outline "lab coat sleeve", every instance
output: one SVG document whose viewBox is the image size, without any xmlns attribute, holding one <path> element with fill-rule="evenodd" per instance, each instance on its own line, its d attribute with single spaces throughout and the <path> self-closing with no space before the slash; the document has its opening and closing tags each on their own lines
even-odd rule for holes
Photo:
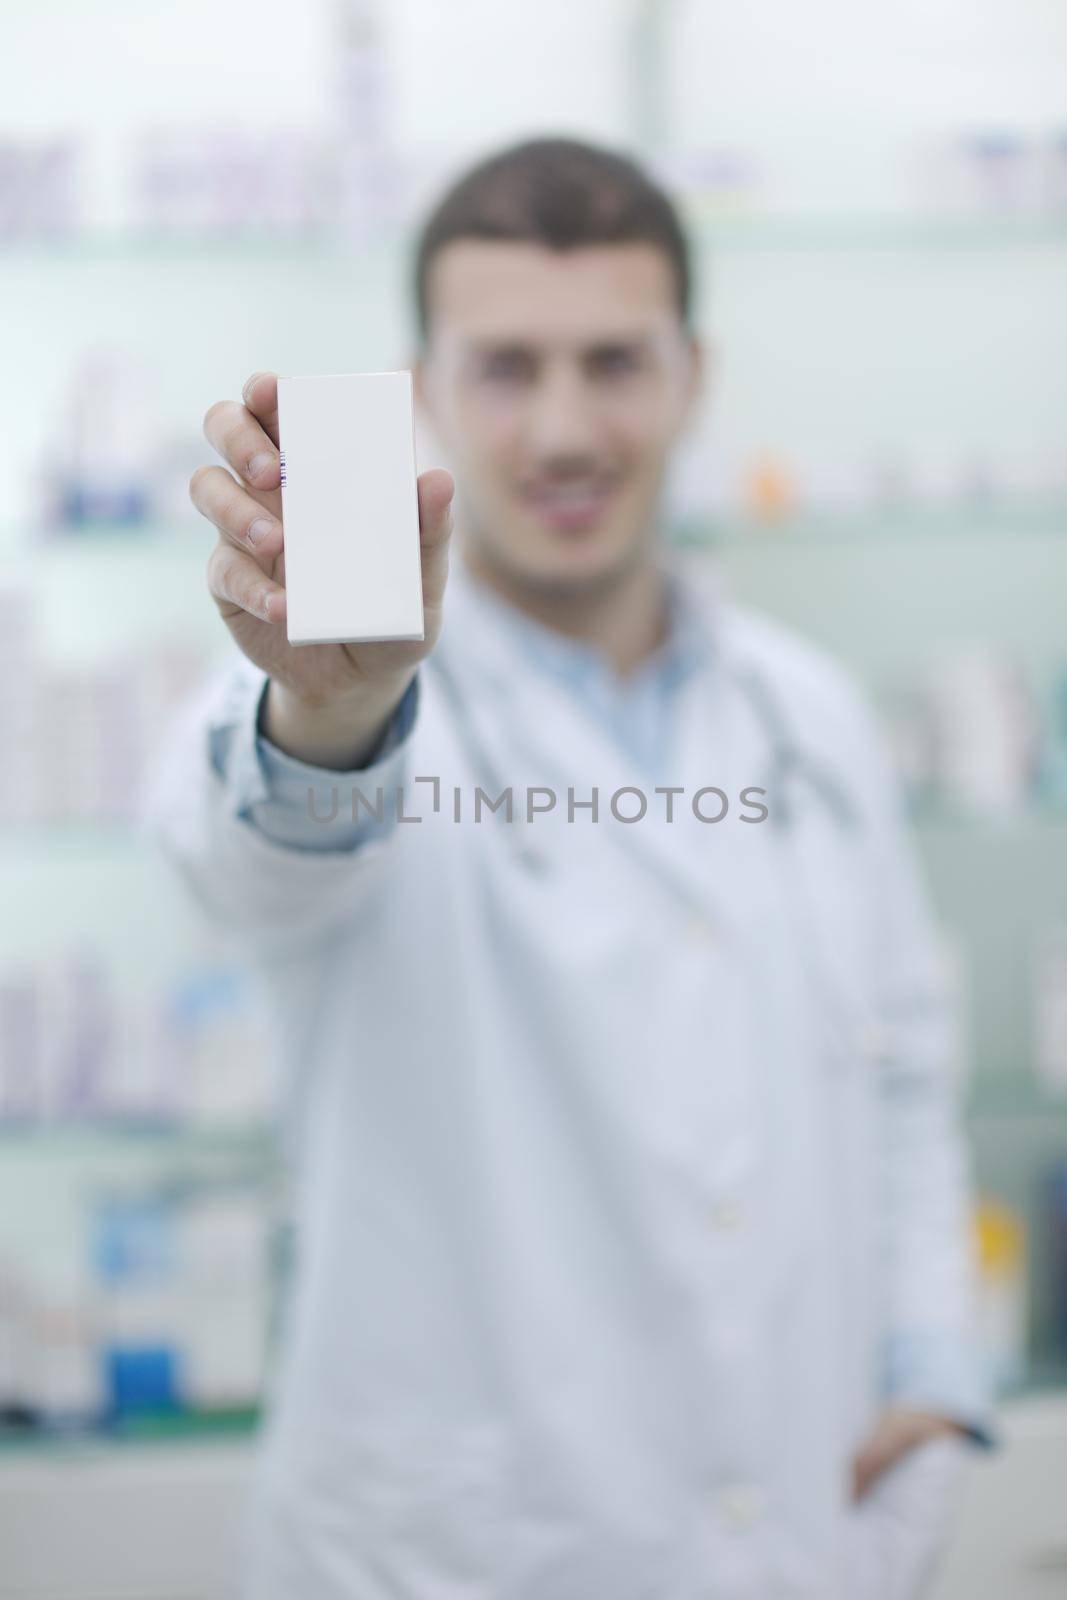
<svg viewBox="0 0 1067 1600">
<path fill-rule="evenodd" d="M 396 822 L 395 788 L 401 777 L 397 763 L 388 759 L 404 745 L 416 718 L 420 684 L 416 675 L 389 721 L 380 743 L 360 769 L 344 772 L 310 765 L 282 751 L 260 734 L 251 753 L 245 748 L 241 760 L 257 762 L 264 779 L 262 798 L 251 799 L 247 812 L 258 830 L 276 843 L 319 852 L 349 851 L 388 836 Z M 257 797 L 260 791 L 254 775 L 246 770 L 244 782 L 254 784 Z M 353 808 L 351 797 L 354 788 L 365 797 Z"/>
<path fill-rule="evenodd" d="M 963 1425 L 977 1443 L 994 1443 L 989 1393 L 978 1350 L 975 1321 L 975 1272 L 971 1233 L 971 1188 L 956 1069 L 958 1023 L 945 980 L 945 965 L 905 821 L 899 789 L 882 741 L 872 726 L 869 741 L 870 803 L 875 918 L 873 969 L 878 976 L 873 1068 L 877 1075 L 885 1308 L 884 1387 L 886 1402 L 941 1414 Z"/>
<path fill-rule="evenodd" d="M 206 685 L 186 706 L 168 733 L 147 787 L 142 810 L 144 832 L 178 870 L 198 904 L 219 930 L 237 937 L 246 948 L 274 957 L 307 950 L 308 941 L 355 914 L 387 868 L 399 789 L 404 783 L 411 731 L 418 718 L 419 680 L 416 675 L 369 766 L 347 773 L 309 766 L 281 753 L 258 733 L 259 706 L 268 681 L 266 674 L 240 657 Z M 353 822 L 352 789 L 364 797 Z"/>
</svg>

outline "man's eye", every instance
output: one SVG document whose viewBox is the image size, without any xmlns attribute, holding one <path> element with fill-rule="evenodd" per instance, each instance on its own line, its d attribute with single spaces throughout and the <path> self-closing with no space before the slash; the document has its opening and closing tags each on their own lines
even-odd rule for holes
<svg viewBox="0 0 1067 1600">
<path fill-rule="evenodd" d="M 633 349 L 620 348 L 599 351 L 592 357 L 591 366 L 594 376 L 610 378 L 625 376 L 638 371 L 641 366 L 640 354 Z"/>
<path fill-rule="evenodd" d="M 486 357 L 481 364 L 482 376 L 492 382 L 509 383 L 518 383 L 528 380 L 532 374 L 532 366 L 528 358 L 517 352 L 501 352 Z"/>
</svg>

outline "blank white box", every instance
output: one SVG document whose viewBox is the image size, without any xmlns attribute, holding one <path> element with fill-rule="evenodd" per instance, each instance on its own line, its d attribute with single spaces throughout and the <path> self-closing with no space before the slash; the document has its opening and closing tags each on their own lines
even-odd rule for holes
<svg viewBox="0 0 1067 1600">
<path fill-rule="evenodd" d="M 288 639 L 291 644 L 423 639 L 424 627 L 411 372 L 392 372 L 278 378 L 278 391 Z"/>
</svg>

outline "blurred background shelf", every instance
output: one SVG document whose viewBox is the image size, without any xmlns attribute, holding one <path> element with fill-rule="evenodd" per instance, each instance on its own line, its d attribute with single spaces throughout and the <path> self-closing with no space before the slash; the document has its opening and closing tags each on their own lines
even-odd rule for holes
<svg viewBox="0 0 1067 1600">
<path fill-rule="evenodd" d="M 901 541 L 920 546 L 942 540 L 987 540 L 1015 542 L 1024 539 L 1067 540 L 1067 500 L 1050 504 L 940 509 L 919 507 L 878 513 L 860 510 L 821 515 L 785 516 L 776 521 L 738 520 L 684 524 L 677 530 L 676 541 L 682 548 L 716 550 L 737 547 L 776 555 L 793 544 L 861 546 L 865 551 L 892 547 Z"/>
<path fill-rule="evenodd" d="M 115 569 L 132 559 L 156 565 L 161 562 L 186 560 L 196 556 L 205 559 L 211 542 L 208 525 L 191 513 L 186 520 L 163 523 L 102 524 L 79 530 L 28 529 L 16 526 L 0 531 L 0 577 L 13 581 L 21 577 L 48 577 L 50 570 L 83 562 L 113 577 Z M 121 609 L 116 605 L 116 621 Z M 205 456 L 211 453 L 205 445 Z"/>
<path fill-rule="evenodd" d="M 793 250 L 944 249 L 956 251 L 982 251 L 1039 247 L 1057 249 L 1067 247 L 1067 216 L 1006 217 L 900 214 L 798 214 L 771 216 L 755 215 L 698 220 L 699 239 L 710 247 L 733 250 L 756 248 Z"/>
<path fill-rule="evenodd" d="M 866 250 L 871 249 L 976 251 L 1067 248 L 1067 213 L 1061 216 L 843 213 L 798 213 L 706 216 L 692 206 L 689 223 L 701 246 L 725 250 Z M 0 267 L 25 263 L 75 267 L 96 261 L 118 262 L 136 267 L 176 258 L 189 265 L 227 260 L 260 261 L 266 253 L 293 266 L 312 268 L 346 262 L 377 251 L 400 255 L 411 247 L 412 232 L 382 228 L 369 236 L 351 237 L 326 229 L 305 234 L 282 231 L 254 231 L 231 234 L 115 231 L 15 239 L 0 243 Z"/>
<path fill-rule="evenodd" d="M 9 1457 L 23 1452 L 31 1458 L 77 1463 L 100 1458 L 102 1454 L 119 1455 L 133 1449 L 166 1445 L 211 1445 L 252 1438 L 259 1426 L 262 1413 L 256 1408 L 248 1407 L 224 1411 L 199 1413 L 147 1414 L 101 1425 L 93 1429 L 65 1430 L 0 1420 L 0 1457 Z"/>
<path fill-rule="evenodd" d="M 0 1121 L 0 1149 L 27 1151 L 42 1159 L 84 1159 L 110 1155 L 117 1149 L 133 1150 L 179 1162 L 185 1155 L 214 1154 L 254 1158 L 267 1162 L 277 1157 L 277 1132 L 268 1125 L 192 1125 L 179 1122 L 123 1120 L 84 1122 Z"/>
<path fill-rule="evenodd" d="M 996 815 L 974 813 L 922 804 L 912 810 L 911 819 L 914 826 L 928 836 L 929 845 L 935 845 L 940 834 L 972 840 L 979 845 L 1007 841 L 1031 831 L 1055 830 L 1067 822 L 1067 800 L 1049 800 L 1036 802 L 1015 812 Z"/>
<path fill-rule="evenodd" d="M 702 518 L 675 522 L 670 529 L 670 542 L 681 549 L 710 552 L 735 546 L 772 553 L 795 544 L 840 544 L 877 548 L 901 542 L 924 544 L 942 540 L 995 540 L 1048 539 L 1067 542 L 1067 500 L 1047 502 L 936 508 L 918 506 L 874 512 L 862 508 L 831 513 L 784 516 L 775 520 Z M 206 559 L 211 530 L 191 512 L 185 520 L 92 525 L 81 529 L 29 528 L 15 524 L 0 530 L 0 578 L 42 573 L 84 561 L 109 572 L 131 558 L 148 562 Z M 204 446 L 205 460 L 212 453 Z"/>
</svg>

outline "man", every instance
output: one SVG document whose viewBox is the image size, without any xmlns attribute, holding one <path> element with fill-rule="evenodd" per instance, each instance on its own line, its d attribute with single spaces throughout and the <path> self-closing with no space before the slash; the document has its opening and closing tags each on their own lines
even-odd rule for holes
<svg viewBox="0 0 1067 1600">
<path fill-rule="evenodd" d="M 460 547 L 447 588 L 453 480 L 440 469 L 419 478 L 426 635 L 422 643 L 287 645 L 275 376 L 262 372 L 206 415 L 205 434 L 227 464 L 197 471 L 191 498 L 220 535 L 208 566 L 209 589 L 242 655 L 175 734 L 155 805 L 161 835 L 209 914 L 228 927 L 266 978 L 286 1069 L 297 1184 L 298 1267 L 248 1543 L 245 1582 L 250 1597 L 383 1599 L 634 1600 L 918 1594 L 942 1537 L 965 1437 L 986 1437 L 968 1338 L 967 1187 L 949 1069 L 951 1039 L 930 934 L 885 760 L 863 702 L 836 666 L 783 629 L 697 588 L 664 555 L 659 517 L 665 473 L 701 384 L 686 244 L 670 202 L 630 161 L 575 141 L 522 144 L 477 167 L 445 196 L 423 230 L 417 259 L 418 397 L 456 472 Z"/>
</svg>

